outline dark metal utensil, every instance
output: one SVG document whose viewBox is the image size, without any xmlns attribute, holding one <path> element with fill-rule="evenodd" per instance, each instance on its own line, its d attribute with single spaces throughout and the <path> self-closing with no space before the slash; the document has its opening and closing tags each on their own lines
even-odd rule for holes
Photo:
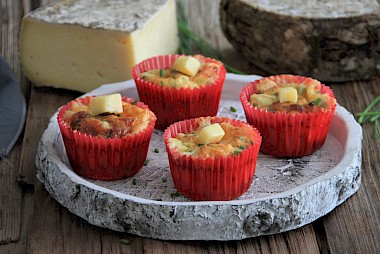
<svg viewBox="0 0 380 254">
<path fill-rule="evenodd" d="M 26 111 L 26 107 L 25 100 L 22 94 L 18 83 L 11 69 L 5 61 L 0 57 L 0 158 L 6 157 L 16 142 L 23 128 L 25 121 Z"/>
</svg>

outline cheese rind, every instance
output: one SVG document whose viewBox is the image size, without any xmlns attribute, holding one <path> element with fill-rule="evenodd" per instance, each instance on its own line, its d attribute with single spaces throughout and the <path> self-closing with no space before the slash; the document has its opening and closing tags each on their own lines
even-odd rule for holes
<svg viewBox="0 0 380 254">
<path fill-rule="evenodd" d="M 36 86 L 49 86 L 87 92 L 103 84 L 124 81 L 132 78 L 131 69 L 137 63 L 151 56 L 176 53 L 178 46 L 177 26 L 174 0 L 147 0 L 137 1 L 125 0 L 107 1 L 73 0 L 60 2 L 54 5 L 48 5 L 26 15 L 23 19 L 20 34 L 20 61 L 24 73 Z"/>
<path fill-rule="evenodd" d="M 111 94 L 109 95 L 97 96 L 92 98 L 91 105 L 91 114 L 95 116 L 100 114 L 107 113 L 119 114 L 123 112 L 122 99 L 121 95 L 119 94 Z"/>
</svg>

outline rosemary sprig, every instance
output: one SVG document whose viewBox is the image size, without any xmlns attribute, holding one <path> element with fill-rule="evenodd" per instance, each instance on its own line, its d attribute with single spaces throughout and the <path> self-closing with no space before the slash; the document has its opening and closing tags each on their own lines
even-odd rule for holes
<svg viewBox="0 0 380 254">
<path fill-rule="evenodd" d="M 380 102 L 380 95 L 372 101 L 364 110 L 363 112 L 359 113 L 356 114 L 360 116 L 358 122 L 361 124 L 365 122 L 368 118 L 368 117 L 366 119 L 366 115 L 367 116 L 375 116 L 380 114 L 377 110 L 377 114 L 375 110 L 375 112 L 370 112 L 370 111 L 374 106 Z"/>
<path fill-rule="evenodd" d="M 207 41 L 191 30 L 188 17 L 185 11 L 182 0 L 177 0 L 177 19 L 179 34 L 180 42 L 179 49 L 179 53 L 183 54 L 192 55 L 197 51 L 201 54 L 222 61 L 227 71 L 232 73 L 241 74 L 247 74 L 241 71 L 240 71 L 225 63 L 217 50 Z M 194 49 L 192 48 L 192 44 L 196 48 Z"/>
<path fill-rule="evenodd" d="M 380 95 L 374 99 L 364 110 L 363 112 L 357 113 L 356 112 L 356 116 L 359 116 L 358 121 L 361 125 L 362 124 L 367 122 L 374 123 L 374 128 L 375 134 L 378 139 L 380 139 L 380 125 L 379 121 L 380 117 L 380 109 L 375 109 L 372 111 L 371 111 L 379 102 L 380 104 Z"/>
</svg>

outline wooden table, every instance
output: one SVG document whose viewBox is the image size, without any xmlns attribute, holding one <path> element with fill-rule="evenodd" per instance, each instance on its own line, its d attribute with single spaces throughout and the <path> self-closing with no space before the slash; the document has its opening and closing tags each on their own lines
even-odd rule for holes
<svg viewBox="0 0 380 254">
<path fill-rule="evenodd" d="M 52 115 L 59 106 L 80 95 L 79 93 L 55 89 L 41 88 L 37 89 L 23 76 L 18 59 L 18 35 L 22 16 L 31 9 L 48 1 L 28 1 L 0 0 L 1 40 L 0 48 L 2 57 L 7 61 L 15 73 L 28 104 L 28 113 L 25 129 L 11 153 L 4 159 L 0 159 L 0 253 L 7 253 L 321 253 L 380 253 L 380 140 L 376 138 L 373 125 L 367 124 L 363 125 L 364 134 L 362 156 L 363 160 L 362 167 L 363 176 L 361 186 L 358 192 L 329 214 L 306 226 L 289 232 L 237 241 L 218 242 L 214 241 L 161 241 L 113 231 L 93 226 L 71 213 L 52 198 L 36 178 L 35 156 L 38 142 Z M 218 17 L 218 1 L 192 0 L 185 3 L 190 15 L 191 25 L 195 31 L 206 38 L 221 51 L 229 64 L 248 73 L 265 74 L 255 70 L 225 39 L 220 29 Z M 380 92 L 380 82 L 379 78 L 366 81 L 349 82 L 342 84 L 331 84 L 339 103 L 353 113 L 362 111 Z M 125 245 L 120 242 L 121 239 L 127 239 L 132 241 L 130 245 Z"/>
</svg>

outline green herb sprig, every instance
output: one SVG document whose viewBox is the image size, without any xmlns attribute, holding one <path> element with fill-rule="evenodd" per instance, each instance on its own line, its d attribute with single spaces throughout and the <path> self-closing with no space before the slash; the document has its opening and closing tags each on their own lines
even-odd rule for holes
<svg viewBox="0 0 380 254">
<path fill-rule="evenodd" d="M 376 136 L 376 137 L 380 139 L 380 125 L 379 121 L 380 117 L 380 107 L 376 108 L 375 108 L 380 102 L 380 95 L 374 99 L 364 110 L 363 112 L 357 113 L 356 114 L 359 118 L 358 117 L 358 122 L 359 124 L 363 124 L 368 122 L 370 123 L 374 123 L 374 129 Z"/>
<path fill-rule="evenodd" d="M 126 245 L 130 245 L 132 241 L 127 239 L 121 239 L 120 241 L 121 243 Z"/>
<path fill-rule="evenodd" d="M 209 42 L 201 37 L 197 34 L 190 28 L 188 16 L 187 15 L 182 1 L 177 1 L 177 19 L 179 35 L 180 42 L 179 49 L 179 54 L 184 54 L 191 55 L 196 53 L 194 52 L 198 52 L 203 55 L 222 61 L 227 71 L 232 73 L 239 74 L 247 74 L 236 69 L 229 65 L 224 62 L 219 53 Z M 196 47 L 194 50 L 192 46 Z"/>
</svg>

